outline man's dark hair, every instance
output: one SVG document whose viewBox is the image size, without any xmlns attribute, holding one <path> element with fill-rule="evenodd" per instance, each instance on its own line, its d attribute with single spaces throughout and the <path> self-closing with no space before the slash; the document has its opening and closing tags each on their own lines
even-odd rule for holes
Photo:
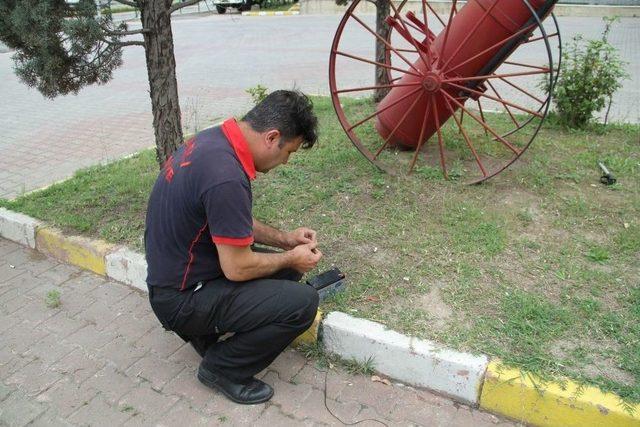
<svg viewBox="0 0 640 427">
<path fill-rule="evenodd" d="M 283 140 L 280 145 L 298 137 L 303 137 L 302 148 L 310 148 L 317 142 L 317 118 L 313 112 L 313 104 L 308 97 L 299 91 L 278 90 L 271 93 L 262 101 L 246 114 L 242 120 L 246 122 L 257 132 L 262 132 L 272 129 L 276 129 L 281 133 Z"/>
</svg>

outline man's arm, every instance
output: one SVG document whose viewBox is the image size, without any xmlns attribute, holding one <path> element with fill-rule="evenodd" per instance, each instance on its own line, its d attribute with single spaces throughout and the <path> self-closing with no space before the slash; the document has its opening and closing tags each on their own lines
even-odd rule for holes
<svg viewBox="0 0 640 427">
<path fill-rule="evenodd" d="M 286 233 L 283 232 L 275 228 L 265 224 L 253 217 L 253 233 L 255 242 L 269 246 L 281 248 L 285 248 L 286 244 Z"/>
<path fill-rule="evenodd" d="M 285 268 L 292 268 L 303 273 L 315 268 L 323 254 L 316 248 L 316 242 L 299 245 L 291 250 L 279 253 L 262 253 L 252 251 L 251 246 L 239 246 L 216 244 L 221 266 L 225 277 L 233 281 L 244 281 L 268 276 Z"/>
<path fill-rule="evenodd" d="M 253 219 L 253 233 L 255 242 L 258 243 L 287 250 L 292 249 L 298 245 L 316 242 L 316 232 L 313 230 L 305 227 L 301 227 L 291 232 L 283 232 L 275 228 L 265 224 L 254 218 Z"/>
</svg>

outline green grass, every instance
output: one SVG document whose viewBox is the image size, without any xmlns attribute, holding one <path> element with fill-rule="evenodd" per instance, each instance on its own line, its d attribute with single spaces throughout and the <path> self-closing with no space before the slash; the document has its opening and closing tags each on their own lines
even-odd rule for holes
<svg viewBox="0 0 640 427">
<path fill-rule="evenodd" d="M 61 302 L 60 300 L 61 294 L 59 290 L 51 290 L 46 294 L 45 301 L 46 306 L 53 309 L 57 308 L 60 306 Z"/>
<path fill-rule="evenodd" d="M 339 124 L 328 99 L 314 98 L 321 126 L 318 146 L 293 156 L 289 164 L 260 177 L 254 184 L 254 215 L 284 230 L 306 225 L 317 230 L 324 257 L 319 271 L 335 264 L 347 273 L 349 289 L 324 303 L 324 310 L 337 310 L 376 321 L 407 334 L 435 340 L 464 351 L 479 352 L 503 358 L 507 363 L 549 377 L 563 375 L 618 393 L 631 403 L 640 401 L 640 127 L 628 125 L 595 126 L 583 131 L 567 131 L 551 122 L 545 125 L 530 149 L 506 171 L 480 186 L 463 185 L 475 164 L 466 151 L 463 138 L 449 122 L 442 129 L 449 153 L 463 157 L 447 165 L 455 180 L 443 180 L 436 143 L 431 140 L 412 175 L 405 174 L 412 152 L 383 151 L 380 159 L 388 165 L 395 165 L 400 172 L 396 177 L 379 172 L 355 150 Z M 78 172 L 73 179 L 2 205 L 52 223 L 71 233 L 80 233 L 141 249 L 146 202 L 158 170 L 152 151 L 145 151 L 127 160 Z M 478 128 L 468 128 L 480 152 L 499 158 L 499 147 Z M 611 188 L 600 184 L 597 160 L 603 161 L 619 180 Z M 366 100 L 346 100 L 345 109 L 362 117 L 373 109 Z M 357 131 L 369 141 L 377 140 L 373 126 L 364 126 Z M 510 125 L 503 116 L 490 116 L 500 130 Z"/>
</svg>

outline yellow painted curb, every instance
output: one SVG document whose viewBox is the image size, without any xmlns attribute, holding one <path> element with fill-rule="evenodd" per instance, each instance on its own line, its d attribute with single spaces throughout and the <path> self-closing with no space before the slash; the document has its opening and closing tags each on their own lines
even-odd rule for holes
<svg viewBox="0 0 640 427">
<path fill-rule="evenodd" d="M 248 12 L 242 12 L 242 16 L 288 16 L 299 15 L 299 11 L 268 11 L 254 12 L 250 12 L 246 11 Z"/>
<path fill-rule="evenodd" d="M 538 426 L 561 426 L 565 427 L 578 426 L 620 427 L 640 426 L 640 405 L 627 406 L 626 410 L 620 398 L 612 393 L 604 393 L 595 387 L 581 386 L 569 380 L 564 384 L 553 382 L 547 382 L 532 374 L 524 373 L 519 370 L 505 367 L 499 360 L 493 360 L 488 366 L 480 400 L 480 408 L 503 415 L 519 421 Z"/>
<path fill-rule="evenodd" d="M 322 320 L 322 311 L 318 310 L 315 318 L 312 324 L 309 329 L 295 339 L 292 344 L 294 346 L 299 346 L 303 344 L 315 344 L 318 339 L 318 334 L 319 326 Z"/>
<path fill-rule="evenodd" d="M 36 233 L 36 249 L 41 252 L 47 254 L 67 263 L 69 263 L 94 272 L 101 275 L 106 275 L 106 269 L 105 256 L 114 246 L 105 242 L 73 236 L 72 237 L 64 236 L 60 231 L 50 228 L 39 228 Z"/>
</svg>

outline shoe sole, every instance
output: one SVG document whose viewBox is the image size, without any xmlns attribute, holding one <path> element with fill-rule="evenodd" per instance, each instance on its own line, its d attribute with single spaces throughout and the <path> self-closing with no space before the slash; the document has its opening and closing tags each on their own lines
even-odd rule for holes
<svg viewBox="0 0 640 427">
<path fill-rule="evenodd" d="M 216 390 L 224 394 L 227 398 L 236 403 L 249 405 L 263 403 L 269 400 L 273 397 L 274 392 L 272 389 L 270 394 L 267 397 L 250 401 L 246 401 L 238 400 L 228 393 L 214 381 L 204 375 L 198 369 L 197 376 L 198 380 L 202 383 L 208 387 Z"/>
</svg>

